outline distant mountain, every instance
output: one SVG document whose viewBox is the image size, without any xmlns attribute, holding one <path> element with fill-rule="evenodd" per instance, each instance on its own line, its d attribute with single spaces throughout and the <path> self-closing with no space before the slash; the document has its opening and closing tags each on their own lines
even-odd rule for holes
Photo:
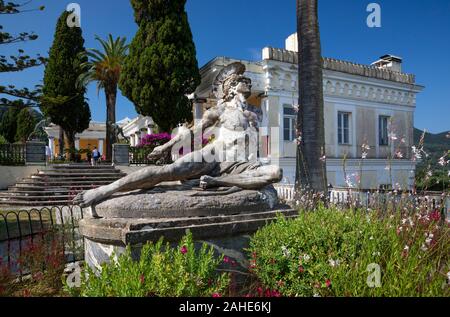
<svg viewBox="0 0 450 317">
<path fill-rule="evenodd" d="M 444 132 L 438 134 L 426 133 L 424 141 L 424 150 L 428 153 L 434 158 L 438 158 L 444 155 L 444 153 L 450 150 L 450 138 L 446 138 L 450 133 L 450 131 Z M 423 131 L 418 129 L 414 129 L 414 141 L 416 145 L 419 144 L 422 134 L 423 136 Z"/>
<path fill-rule="evenodd" d="M 449 167 L 448 165 L 444 167 L 438 164 L 440 158 L 450 150 L 450 138 L 446 138 L 449 132 L 441 132 L 443 133 L 436 134 L 426 133 L 424 140 L 424 151 L 429 154 L 428 158 L 424 156 L 422 161 L 417 165 L 416 176 L 416 185 L 418 189 L 426 189 L 440 191 L 450 188 L 450 178 L 448 174 Z M 414 133 L 415 144 L 418 145 L 423 134 L 423 131 L 415 128 Z M 430 170 L 433 172 L 433 176 L 427 181 L 425 181 L 427 172 Z"/>
<path fill-rule="evenodd" d="M 430 144 L 434 145 L 445 146 L 449 149 L 450 149 L 450 138 L 447 138 L 447 136 L 450 132 L 450 131 L 446 131 L 448 132 L 443 132 L 438 134 L 434 134 L 427 132 L 425 136 L 425 145 Z M 414 136 L 415 144 L 418 144 L 422 135 L 424 131 L 423 131 L 416 128 L 414 130 Z"/>
</svg>

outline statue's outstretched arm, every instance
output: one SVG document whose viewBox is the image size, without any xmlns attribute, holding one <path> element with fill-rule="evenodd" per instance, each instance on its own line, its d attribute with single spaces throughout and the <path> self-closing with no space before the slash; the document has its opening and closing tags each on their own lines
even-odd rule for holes
<svg viewBox="0 0 450 317">
<path fill-rule="evenodd" d="M 176 135 L 168 142 L 163 145 L 156 147 L 153 151 L 149 156 L 150 159 L 160 158 L 164 156 L 164 154 L 168 152 L 177 144 L 181 142 L 187 138 L 191 138 L 192 134 L 196 135 L 197 133 L 202 135 L 205 130 L 206 129 L 214 125 L 218 120 L 223 111 L 221 106 L 216 106 L 206 111 L 203 116 L 201 120 L 198 122 L 190 129 L 188 127 L 184 126 L 179 127 Z"/>
</svg>

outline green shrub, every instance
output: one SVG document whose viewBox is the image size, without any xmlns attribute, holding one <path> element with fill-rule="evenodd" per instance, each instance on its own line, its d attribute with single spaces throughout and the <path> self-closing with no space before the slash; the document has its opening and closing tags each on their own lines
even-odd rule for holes
<svg viewBox="0 0 450 317">
<path fill-rule="evenodd" d="M 219 275 L 216 271 L 219 264 L 223 261 L 223 257 L 215 258 L 213 252 L 213 248 L 203 244 L 199 252 L 195 251 L 192 234 L 188 233 L 181 241 L 178 248 L 171 248 L 168 243 L 164 245 L 162 238 L 157 244 L 149 243 L 144 246 L 139 261 L 134 261 L 131 256 L 131 251 L 128 246 L 126 253 L 114 260 L 114 256 L 111 257 L 111 264 L 102 264 L 101 273 L 96 275 L 91 269 L 86 268 L 82 275 L 81 287 L 78 289 L 65 287 L 72 295 L 94 297 L 146 297 L 150 296 L 167 297 L 196 297 L 203 296 L 210 297 L 214 294 L 220 294 L 227 289 L 229 282 L 229 275 L 225 273 Z"/>
<path fill-rule="evenodd" d="M 381 217 L 373 213 L 329 210 L 320 207 L 318 211 L 301 213 L 297 219 L 293 220 L 280 219 L 257 232 L 252 239 L 250 249 L 252 253 L 251 269 L 265 287 L 277 290 L 284 296 L 449 296 L 449 290 L 447 279 L 450 269 L 448 261 L 450 244 L 448 223 L 441 221 L 439 211 L 429 214 L 417 213 L 413 215 Z M 375 281 L 373 264 L 380 266 L 381 278 L 379 287 L 373 287 Z"/>
</svg>

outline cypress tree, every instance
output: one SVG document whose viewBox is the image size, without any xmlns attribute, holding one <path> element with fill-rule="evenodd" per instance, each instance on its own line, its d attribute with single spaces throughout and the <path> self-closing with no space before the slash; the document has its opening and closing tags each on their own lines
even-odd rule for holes
<svg viewBox="0 0 450 317">
<path fill-rule="evenodd" d="M 89 106 L 85 100 L 85 88 L 77 85 L 77 80 L 82 72 L 81 64 L 88 60 L 85 54 L 84 41 L 81 28 L 67 26 L 67 18 L 70 12 L 64 12 L 60 17 L 57 23 L 53 44 L 49 53 L 49 60 L 45 70 L 44 77 L 43 95 L 41 103 L 41 110 L 45 116 L 50 118 L 53 123 L 60 126 L 64 130 L 70 148 L 75 148 L 75 134 L 80 133 L 89 127 L 91 116 Z"/>
<path fill-rule="evenodd" d="M 191 32 L 185 7 L 186 0 L 130 0 L 135 12 L 135 20 L 139 28 L 130 46 L 129 54 L 125 61 L 119 86 L 123 94 L 134 103 L 137 112 L 145 116 L 151 116 L 162 131 L 170 132 L 179 123 L 187 122 L 192 120 L 192 106 L 186 95 L 193 93 L 201 81 L 196 58 L 196 51 Z"/>
<path fill-rule="evenodd" d="M 5 113 L 4 113 L 0 122 L 0 134 L 10 143 L 14 143 L 16 140 L 17 128 L 17 124 L 19 113 L 26 107 L 23 101 L 19 99 L 11 102 L 11 105 Z"/>
<path fill-rule="evenodd" d="M 38 114 L 34 112 L 31 108 L 27 107 L 27 108 L 22 109 L 19 113 L 17 117 L 17 127 L 15 139 L 18 142 L 25 143 L 30 135 L 34 130 L 38 122 Z"/>
</svg>

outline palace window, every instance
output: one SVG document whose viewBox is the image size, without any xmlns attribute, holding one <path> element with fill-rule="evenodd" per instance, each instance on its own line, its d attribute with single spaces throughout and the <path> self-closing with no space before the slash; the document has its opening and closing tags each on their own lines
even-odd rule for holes
<svg viewBox="0 0 450 317">
<path fill-rule="evenodd" d="M 379 119 L 379 145 L 382 146 L 388 146 L 389 144 L 389 138 L 388 127 L 390 119 L 390 117 L 386 116 L 380 116 Z"/>
<path fill-rule="evenodd" d="M 338 144 L 343 145 L 349 145 L 350 143 L 350 118 L 351 114 L 347 112 L 338 112 Z"/>
<path fill-rule="evenodd" d="M 294 141 L 296 137 L 296 120 L 297 114 L 292 106 L 288 105 L 285 105 L 283 111 L 284 109 L 283 117 L 284 125 L 283 127 L 284 141 Z"/>
</svg>

